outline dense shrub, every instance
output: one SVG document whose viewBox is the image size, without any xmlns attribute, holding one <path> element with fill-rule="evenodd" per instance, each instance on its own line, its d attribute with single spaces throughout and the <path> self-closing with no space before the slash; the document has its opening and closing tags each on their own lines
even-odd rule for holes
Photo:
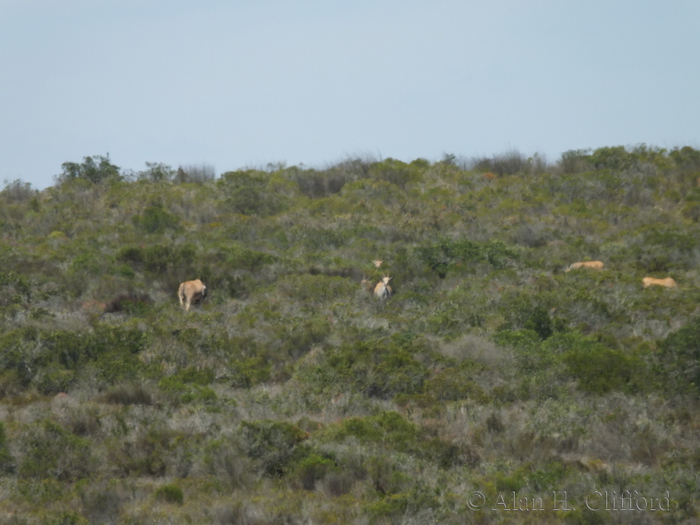
<svg viewBox="0 0 700 525">
<path fill-rule="evenodd" d="M 179 166 L 174 175 L 174 180 L 179 183 L 197 183 L 201 184 L 216 179 L 216 173 L 213 166 L 206 164 L 200 164 L 198 165 L 193 165 Z"/>
<path fill-rule="evenodd" d="M 555 324 L 549 313 L 552 303 L 552 299 L 541 294 L 536 294 L 514 291 L 503 296 L 500 303 L 499 308 L 505 320 L 502 329 L 522 329 L 531 330 L 537 333 L 542 340 L 546 339 L 554 333 Z"/>
<path fill-rule="evenodd" d="M 23 454 L 19 463 L 18 474 L 21 478 L 32 479 L 56 479 L 64 481 L 73 481 L 84 478 L 90 475 L 94 466 L 94 459 L 91 453 L 90 442 L 74 435 L 50 420 L 45 420 L 33 426 L 23 438 L 22 443 Z"/>
<path fill-rule="evenodd" d="M 146 208 L 141 214 L 134 216 L 133 221 L 135 226 L 150 234 L 160 233 L 166 230 L 172 230 L 177 231 L 180 226 L 180 221 L 178 217 L 167 212 L 162 205 L 153 205 Z"/>
<path fill-rule="evenodd" d="M 370 397 L 391 398 L 398 394 L 410 394 L 420 392 L 428 372 L 427 368 L 413 357 L 412 352 L 390 341 L 361 342 L 345 345 L 339 349 L 328 351 L 319 365 L 305 366 L 299 370 L 298 374 L 307 387 L 317 391 L 340 392 L 350 390 L 362 393 Z"/>
<path fill-rule="evenodd" d="M 14 272 L 10 271 L 8 272 L 0 272 L 0 289 L 2 292 L 2 298 L 0 304 L 22 303 L 31 299 L 31 286 L 27 276 Z"/>
<path fill-rule="evenodd" d="M 342 442 L 349 438 L 353 438 L 364 444 L 374 444 L 386 449 L 414 455 L 421 458 L 428 458 L 436 463 L 443 469 L 473 461 L 470 452 L 455 444 L 446 442 L 431 436 L 424 430 L 405 419 L 397 412 L 385 411 L 374 416 L 363 418 L 352 417 L 337 425 L 333 425 L 323 431 L 323 440 Z"/>
<path fill-rule="evenodd" d="M 419 180 L 421 171 L 417 166 L 389 158 L 380 163 L 375 163 L 370 166 L 368 176 L 372 178 L 389 182 L 403 188 L 410 182 L 414 182 Z"/>
<path fill-rule="evenodd" d="M 460 367 L 452 367 L 442 370 L 434 376 L 424 382 L 423 392 L 439 401 L 454 401 L 462 399 L 472 399 L 478 402 L 484 402 L 488 399 L 482 388 L 475 382 L 473 378 L 475 374 L 471 367 Z"/>
<path fill-rule="evenodd" d="M 147 309 L 153 302 L 149 295 L 147 294 L 125 293 L 127 294 L 120 294 L 107 301 L 103 309 L 103 313 L 114 313 L 123 312 L 131 314 L 143 315 Z"/>
<path fill-rule="evenodd" d="M 110 389 L 100 397 L 105 403 L 127 405 L 151 405 L 153 400 L 152 395 L 142 384 L 124 384 L 118 385 Z"/>
<path fill-rule="evenodd" d="M 567 352 L 562 356 L 563 362 L 567 365 L 570 375 L 577 380 L 580 388 L 593 394 L 603 394 L 613 390 L 631 390 L 634 386 L 633 381 L 637 373 L 638 364 L 634 358 L 620 351 L 611 349 L 599 344 L 597 344 L 586 350 L 578 349 Z"/>
<path fill-rule="evenodd" d="M 472 159 L 470 163 L 471 170 L 494 173 L 499 176 L 508 174 L 513 175 L 526 171 L 530 171 L 530 166 L 532 162 L 523 154 L 516 150 L 512 150 L 505 153 L 495 155 L 490 158 L 486 157 Z M 538 173 L 542 173 L 547 165 L 537 156 L 535 161 L 540 160 L 536 167 Z"/>
<path fill-rule="evenodd" d="M 0 422 L 0 475 L 6 475 L 14 472 L 15 467 L 14 460 L 8 448 L 7 436 L 4 422 Z"/>
<path fill-rule="evenodd" d="M 0 197 L 7 202 L 23 202 L 28 201 L 34 197 L 35 197 L 38 192 L 37 190 L 33 190 L 30 183 L 17 179 L 11 182 L 4 181 L 5 186 L 1 192 L 0 190 Z"/>
<path fill-rule="evenodd" d="M 195 439 L 186 439 L 190 436 L 168 429 L 158 422 L 152 422 L 148 421 L 141 425 L 128 441 L 121 439 L 112 439 L 107 450 L 107 466 L 109 471 L 124 476 L 146 476 L 161 477 L 168 474 L 183 477 L 189 472 L 192 448 L 197 446 Z"/>
<path fill-rule="evenodd" d="M 678 167 L 687 167 L 694 170 L 700 169 L 700 151 L 688 146 L 685 146 L 681 148 L 675 148 L 668 154 Z"/>
<path fill-rule="evenodd" d="M 696 318 L 686 326 L 672 333 L 660 343 L 661 359 L 667 375 L 666 384 L 673 392 L 687 392 L 696 397 L 700 396 L 700 318 Z"/>
<path fill-rule="evenodd" d="M 568 150 L 562 154 L 558 164 L 562 172 L 568 174 L 572 174 L 579 173 L 590 170 L 592 166 L 590 160 L 590 150 Z"/>
<path fill-rule="evenodd" d="M 14 371 L 16 381 L 25 386 L 33 382 L 42 393 L 48 394 L 66 391 L 80 375 L 76 373 L 93 365 L 99 370 L 98 377 L 108 383 L 135 378 L 141 369 L 137 355 L 145 345 L 145 335 L 139 329 L 97 324 L 93 332 L 41 331 L 34 329 L 20 329 L 9 333 L 0 340 L 0 348 L 5 347 L 2 362 L 7 371 Z"/>
<path fill-rule="evenodd" d="M 468 271 L 471 265 L 481 262 L 487 262 L 495 269 L 503 269 L 518 258 L 517 252 L 500 241 L 492 241 L 484 243 L 480 243 L 464 239 L 456 241 L 443 237 L 436 243 L 418 247 L 416 251 L 417 255 L 429 268 L 437 273 L 442 278 L 446 277 L 448 270 L 454 270 L 461 267 L 462 271 Z"/>
<path fill-rule="evenodd" d="M 349 159 L 332 166 L 322 171 L 312 169 L 304 170 L 294 167 L 286 170 L 281 174 L 285 179 L 293 181 L 297 184 L 300 191 L 306 196 L 312 198 L 318 198 L 327 197 L 339 193 L 347 183 L 367 177 L 372 163 L 358 158 L 359 159 Z"/>
<path fill-rule="evenodd" d="M 252 357 L 232 360 L 230 366 L 232 371 L 231 386 L 236 387 L 249 388 L 258 384 L 266 382 L 271 376 L 271 372 L 272 364 L 268 362 L 261 356 Z"/>
<path fill-rule="evenodd" d="M 273 477 L 280 477 L 288 471 L 291 462 L 295 457 L 295 453 L 301 453 L 302 457 L 307 455 L 299 447 L 308 435 L 296 426 L 288 423 L 265 420 L 249 422 L 245 421 L 240 426 L 242 445 L 245 454 L 256 462 L 265 475 Z"/>
<path fill-rule="evenodd" d="M 155 492 L 154 495 L 156 499 L 168 503 L 173 503 L 181 506 L 184 502 L 184 494 L 182 490 L 179 486 L 172 484 L 161 485 Z"/>
<path fill-rule="evenodd" d="M 224 173 L 216 184 L 224 196 L 221 206 L 221 211 L 245 215 L 255 215 L 264 217 L 276 214 L 288 208 L 291 204 L 291 198 L 285 192 L 283 187 L 277 187 L 269 174 L 249 170 Z"/>
<path fill-rule="evenodd" d="M 397 412 L 383 412 L 376 416 L 365 418 L 349 418 L 337 426 L 327 430 L 326 434 L 328 439 L 342 441 L 351 436 L 365 442 L 380 442 L 391 448 L 404 451 L 410 449 L 420 434 L 420 430 L 417 426 L 401 417 Z"/>
<path fill-rule="evenodd" d="M 338 472 L 338 468 L 333 460 L 316 454 L 309 454 L 297 463 L 293 471 L 290 476 L 292 480 L 297 480 L 303 490 L 314 490 L 317 484 L 327 476 L 332 473 Z"/>
</svg>

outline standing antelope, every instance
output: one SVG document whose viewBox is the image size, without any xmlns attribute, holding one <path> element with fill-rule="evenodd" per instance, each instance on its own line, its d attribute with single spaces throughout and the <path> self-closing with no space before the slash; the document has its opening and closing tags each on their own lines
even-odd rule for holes
<svg viewBox="0 0 700 525">
<path fill-rule="evenodd" d="M 207 287 L 203 284 L 201 280 L 197 279 L 196 280 L 183 282 L 179 287 L 178 294 L 181 306 L 185 306 L 185 311 L 189 311 L 191 304 L 198 304 L 207 296 Z"/>
<path fill-rule="evenodd" d="M 388 299 L 392 295 L 392 290 L 388 283 L 392 278 L 386 275 L 374 288 L 374 294 L 377 299 L 382 300 Z"/>
<path fill-rule="evenodd" d="M 385 261 L 381 260 L 374 260 L 371 262 L 373 262 L 376 268 L 380 268 L 382 264 Z"/>
</svg>

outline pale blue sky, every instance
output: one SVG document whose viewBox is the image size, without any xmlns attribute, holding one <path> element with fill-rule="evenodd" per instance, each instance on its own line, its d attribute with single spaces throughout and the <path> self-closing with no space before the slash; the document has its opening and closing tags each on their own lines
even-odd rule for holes
<svg viewBox="0 0 700 525">
<path fill-rule="evenodd" d="M 0 181 L 21 179 L 40 189 L 52 184 L 64 161 L 81 162 L 84 156 L 109 154 L 112 162 L 124 169 L 143 170 L 147 161 L 177 165 L 210 164 L 219 172 L 279 162 L 320 167 L 358 154 L 411 160 L 421 157 L 434 161 L 449 153 L 466 157 L 492 155 L 516 148 L 528 156 L 538 151 L 553 163 L 565 150 L 644 143 L 665 148 L 687 145 L 700 148 L 700 2 L 693 0 L 585 0 L 425 0 L 286 1 L 186 0 L 0 0 Z"/>
</svg>

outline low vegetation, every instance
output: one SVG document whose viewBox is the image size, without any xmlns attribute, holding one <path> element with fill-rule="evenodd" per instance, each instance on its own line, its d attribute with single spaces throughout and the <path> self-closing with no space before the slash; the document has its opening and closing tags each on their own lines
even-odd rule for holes
<svg viewBox="0 0 700 525">
<path fill-rule="evenodd" d="M 39 192 L 20 181 L 6 183 L 0 202 L 0 523 L 245 523 L 250 524 L 305 523 L 573 523 L 693 523 L 699 519 L 700 453 L 700 151 L 687 147 L 669 151 L 641 145 L 566 152 L 555 165 L 514 152 L 474 160 L 446 155 L 441 162 L 349 159 L 322 170 L 276 165 L 215 175 L 209 166 L 174 168 L 152 162 L 143 173 L 126 172 L 102 155 L 64 164 L 54 186 Z M 207 298 L 185 312 L 177 298 L 179 284 L 195 278 L 207 284 Z M 371 292 L 383 276 L 391 276 L 392 295 L 378 301 Z M 677 287 L 643 286 L 644 277 L 673 278 Z M 604 267 L 567 270 L 573 262 L 603 261 Z"/>
</svg>

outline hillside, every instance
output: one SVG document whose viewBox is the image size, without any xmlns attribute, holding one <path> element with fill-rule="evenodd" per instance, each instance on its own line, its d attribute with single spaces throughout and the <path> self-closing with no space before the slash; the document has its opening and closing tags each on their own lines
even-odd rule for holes
<svg viewBox="0 0 700 525">
<path fill-rule="evenodd" d="M 5 186 L 0 203 L 0 523 L 247 523 L 415 523 L 695 523 L 699 511 L 700 416 L 700 150 L 639 147 L 566 152 L 555 165 L 514 152 L 466 161 L 447 156 L 441 162 L 350 159 L 324 169 L 271 165 L 265 170 L 241 170 L 214 177 L 210 170 L 149 164 L 143 172 L 125 172 L 102 156 L 66 163 L 54 186 L 39 192 L 18 180 Z M 180 282 L 199 278 L 209 287 L 207 299 L 185 314 L 176 297 Z M 376 301 L 361 280 L 376 282 L 391 275 L 392 298 Z M 646 276 L 674 279 L 678 287 L 642 286 Z M 564 269 L 579 261 L 603 261 L 604 269 Z"/>
</svg>

